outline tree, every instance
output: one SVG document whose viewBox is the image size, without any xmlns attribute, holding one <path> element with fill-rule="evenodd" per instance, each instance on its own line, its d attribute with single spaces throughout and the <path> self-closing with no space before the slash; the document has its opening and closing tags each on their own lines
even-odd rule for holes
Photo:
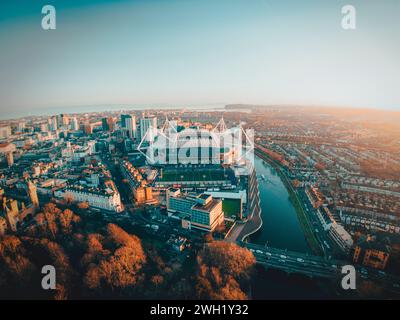
<svg viewBox="0 0 400 320">
<path fill-rule="evenodd" d="M 21 241 L 17 236 L 11 235 L 5 235 L 0 242 L 0 263 L 1 269 L 5 271 L 12 279 L 9 280 L 13 281 L 22 282 L 27 282 L 31 277 L 31 275 L 35 267 L 30 260 L 27 255 L 27 253 Z"/>
<path fill-rule="evenodd" d="M 77 205 L 80 210 L 87 210 L 89 207 L 89 203 L 87 202 L 79 202 L 81 203 L 77 203 L 79 204 Z"/>
<path fill-rule="evenodd" d="M 75 214 L 69 209 L 61 210 L 53 203 L 49 203 L 44 206 L 42 213 L 37 214 L 35 218 L 38 228 L 39 233 L 44 236 L 49 235 L 54 241 L 59 234 L 60 229 L 61 231 L 61 235 L 68 235 L 72 234 L 73 226 L 80 222 L 80 217 Z"/>
<path fill-rule="evenodd" d="M 155 275 L 151 278 L 151 282 L 155 287 L 159 287 L 164 281 L 164 280 L 163 276 L 159 275 Z"/>
<path fill-rule="evenodd" d="M 250 251 L 235 244 L 222 241 L 215 241 L 208 244 L 199 254 L 197 258 L 197 268 L 196 291 L 199 298 L 204 299 L 247 299 L 246 295 L 241 288 L 246 288 L 252 274 L 255 263 L 255 259 L 253 255 Z"/>
<path fill-rule="evenodd" d="M 80 217 L 76 215 L 69 209 L 65 209 L 61 214 L 60 212 L 58 219 L 61 226 L 62 230 L 64 234 L 71 234 L 72 232 L 72 230 L 73 224 L 77 223 L 80 221 Z"/>
<path fill-rule="evenodd" d="M 83 264 L 89 265 L 85 277 L 85 283 L 89 289 L 101 289 L 102 285 L 111 290 L 120 289 L 136 285 L 142 278 L 140 274 L 142 267 L 146 261 L 146 256 L 141 245 L 140 239 L 135 236 L 129 234 L 119 227 L 110 223 L 107 227 L 107 237 L 102 237 L 98 235 L 90 235 L 88 238 L 88 250 L 84 257 Z"/>
</svg>

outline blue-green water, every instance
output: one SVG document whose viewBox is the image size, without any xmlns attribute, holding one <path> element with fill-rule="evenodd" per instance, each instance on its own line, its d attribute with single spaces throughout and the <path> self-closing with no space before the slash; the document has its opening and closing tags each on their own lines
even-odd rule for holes
<svg viewBox="0 0 400 320">
<path fill-rule="evenodd" d="M 301 226 L 297 217 L 296 211 L 290 200 L 288 191 L 276 171 L 271 165 L 256 157 L 255 162 L 256 171 L 258 177 L 265 176 L 265 180 L 259 178 L 259 185 L 263 224 L 262 228 L 254 235 L 251 238 L 251 242 L 262 244 L 268 243 L 268 245 L 278 248 L 307 253 L 311 253 Z M 304 276 L 293 274 L 288 274 L 282 271 L 267 269 L 257 266 L 257 275 L 252 286 L 252 299 L 330 299 L 335 298 L 335 294 L 329 283 L 319 279 L 310 279 Z"/>
<path fill-rule="evenodd" d="M 255 156 L 255 165 L 257 177 L 265 176 L 265 180 L 259 178 L 259 186 L 263 224 L 262 229 L 251 237 L 251 242 L 262 244 L 268 243 L 269 246 L 294 251 L 312 253 L 308 245 L 303 231 L 300 224 L 294 207 L 290 200 L 288 192 L 284 184 L 274 168 L 269 164 Z"/>
</svg>

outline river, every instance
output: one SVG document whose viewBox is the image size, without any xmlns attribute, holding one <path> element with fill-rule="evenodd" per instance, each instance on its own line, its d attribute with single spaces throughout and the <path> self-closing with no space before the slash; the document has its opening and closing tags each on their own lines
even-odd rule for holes
<svg viewBox="0 0 400 320">
<path fill-rule="evenodd" d="M 269 164 L 255 156 L 255 166 L 257 175 L 259 182 L 260 199 L 261 203 L 263 226 L 258 232 L 251 237 L 251 242 L 259 244 L 267 244 L 273 247 L 307 253 L 311 252 L 297 216 L 296 210 L 290 200 L 288 192 L 284 184 L 274 168 Z M 261 179 L 261 175 L 264 175 L 265 180 Z"/>
<path fill-rule="evenodd" d="M 251 242 L 259 244 L 267 244 L 273 247 L 306 253 L 312 253 L 299 222 L 296 211 L 290 200 L 288 191 L 274 168 L 269 164 L 255 156 L 255 165 L 257 177 L 265 176 L 265 180 L 259 178 L 259 186 L 263 225 L 259 231 L 250 237 Z M 330 299 L 335 298 L 335 294 L 329 282 L 321 279 L 317 280 L 294 274 L 290 275 L 278 270 L 267 269 L 257 265 L 257 275 L 252 286 L 252 299 Z"/>
</svg>

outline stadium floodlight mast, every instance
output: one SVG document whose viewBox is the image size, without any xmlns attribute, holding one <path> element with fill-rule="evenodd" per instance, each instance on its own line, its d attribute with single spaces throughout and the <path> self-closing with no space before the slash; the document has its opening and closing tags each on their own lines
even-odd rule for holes
<svg viewBox="0 0 400 320">
<path fill-rule="evenodd" d="M 175 132 L 173 133 L 177 133 L 177 131 L 176 127 L 172 125 L 168 118 L 168 116 L 166 116 L 166 119 L 161 129 L 161 132 L 165 133 L 169 133 L 170 128 L 171 129 Z"/>
<path fill-rule="evenodd" d="M 223 133 L 223 132 L 227 131 L 227 127 L 223 117 L 223 115 L 220 120 L 215 127 L 214 127 L 212 131 L 215 132 Z"/>
</svg>

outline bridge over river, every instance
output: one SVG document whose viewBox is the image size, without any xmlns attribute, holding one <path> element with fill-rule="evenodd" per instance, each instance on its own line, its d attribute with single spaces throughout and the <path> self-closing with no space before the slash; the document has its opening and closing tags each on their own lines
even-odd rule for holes
<svg viewBox="0 0 400 320">
<path fill-rule="evenodd" d="M 318 256 L 285 250 L 254 244 L 238 241 L 238 244 L 251 250 L 255 257 L 257 262 L 267 268 L 282 270 L 287 273 L 293 273 L 305 275 L 311 277 L 325 278 L 339 281 L 344 276 L 341 271 L 344 265 L 349 265 L 350 263 L 345 261 L 325 258 Z M 377 270 L 357 265 L 354 265 L 358 277 L 364 280 L 371 280 L 378 283 L 390 291 L 400 294 L 400 277 L 396 276 Z"/>
<path fill-rule="evenodd" d="M 319 256 L 312 255 L 296 252 L 279 249 L 245 242 L 239 242 L 240 246 L 245 247 L 252 251 L 256 259 L 257 263 L 263 264 L 266 267 L 282 270 L 288 273 L 298 273 L 312 277 L 331 278 L 338 278 L 341 274 L 341 266 L 348 264 L 347 262 L 330 259 L 329 260 Z"/>
</svg>

